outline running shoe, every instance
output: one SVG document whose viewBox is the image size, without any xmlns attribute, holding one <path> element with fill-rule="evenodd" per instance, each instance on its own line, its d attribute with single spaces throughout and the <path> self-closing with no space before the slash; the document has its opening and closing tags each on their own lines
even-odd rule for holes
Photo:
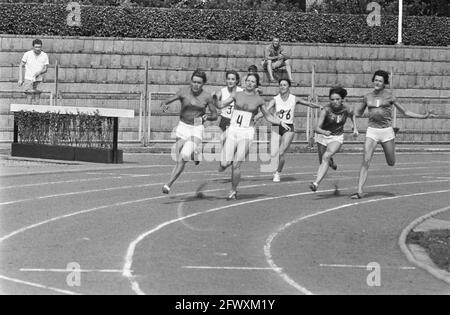
<svg viewBox="0 0 450 315">
<path fill-rule="evenodd" d="M 314 182 L 311 182 L 309 186 L 310 189 L 314 192 L 316 192 L 318 189 L 318 184 Z"/>
<path fill-rule="evenodd" d="M 273 177 L 273 182 L 276 182 L 277 183 L 281 181 L 280 177 L 280 173 L 278 172 L 276 172 Z"/>
<path fill-rule="evenodd" d="M 171 189 L 170 188 L 168 185 L 164 185 L 162 189 L 162 192 L 165 194 L 169 194 Z"/>
<path fill-rule="evenodd" d="M 228 201 L 235 200 L 237 200 L 237 191 L 231 191 L 229 196 L 227 198 Z"/>
</svg>

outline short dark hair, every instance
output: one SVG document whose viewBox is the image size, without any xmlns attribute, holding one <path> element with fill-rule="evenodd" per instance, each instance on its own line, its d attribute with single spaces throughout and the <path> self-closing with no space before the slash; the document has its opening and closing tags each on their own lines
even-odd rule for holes
<svg viewBox="0 0 450 315">
<path fill-rule="evenodd" d="M 35 39 L 34 41 L 33 39 L 32 45 L 33 47 L 37 44 L 42 46 L 43 44 L 41 40 L 39 39 Z"/>
<path fill-rule="evenodd" d="M 226 76 L 224 77 L 228 78 L 228 75 L 233 74 L 236 78 L 237 84 L 241 83 L 240 82 L 240 76 L 238 72 L 233 70 L 230 70 L 226 72 Z"/>
<path fill-rule="evenodd" d="M 195 70 L 197 71 L 194 71 L 192 75 L 191 80 L 195 77 L 199 77 L 202 78 L 204 84 L 208 83 L 207 82 L 207 77 L 205 72 L 199 70 Z"/>
<path fill-rule="evenodd" d="M 376 76 L 380 76 L 384 78 L 384 84 L 389 84 L 389 73 L 383 70 L 379 70 L 375 72 L 372 79 L 372 82 L 374 82 Z"/>
<path fill-rule="evenodd" d="M 347 90 L 341 87 L 335 87 L 330 89 L 329 95 L 330 99 L 333 94 L 337 94 L 341 96 L 342 99 L 344 99 L 348 94 Z"/>
<path fill-rule="evenodd" d="M 260 85 L 260 76 L 256 73 L 250 73 L 252 74 L 247 74 L 246 79 L 247 80 L 250 76 L 254 76 L 256 79 L 257 87 L 261 86 Z"/>
<path fill-rule="evenodd" d="M 292 83 L 290 79 L 286 78 L 283 78 L 278 81 L 278 82 L 280 85 L 282 81 L 286 81 L 288 84 L 290 88 L 292 85 Z"/>
<path fill-rule="evenodd" d="M 247 71 L 250 72 L 258 72 L 258 69 L 256 65 L 252 65 L 250 66 L 249 66 Z"/>
</svg>

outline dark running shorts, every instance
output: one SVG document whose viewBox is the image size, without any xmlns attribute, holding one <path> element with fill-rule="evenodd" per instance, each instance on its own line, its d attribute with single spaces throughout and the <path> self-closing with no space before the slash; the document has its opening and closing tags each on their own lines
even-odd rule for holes
<svg viewBox="0 0 450 315">
<path fill-rule="evenodd" d="M 274 130 L 276 132 L 281 136 L 282 136 L 288 132 L 288 130 L 283 128 L 281 125 L 272 125 L 275 127 Z M 294 126 L 293 124 L 288 124 L 288 125 L 291 129 L 290 133 L 295 131 Z"/>
<path fill-rule="evenodd" d="M 229 126 L 230 126 L 231 120 L 231 119 L 221 116 L 220 122 L 219 125 L 220 128 L 224 133 Z"/>
</svg>

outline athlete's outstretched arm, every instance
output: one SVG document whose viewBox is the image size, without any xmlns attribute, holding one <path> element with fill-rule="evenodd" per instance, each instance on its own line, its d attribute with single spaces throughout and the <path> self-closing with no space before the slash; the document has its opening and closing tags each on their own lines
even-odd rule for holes
<svg viewBox="0 0 450 315">
<path fill-rule="evenodd" d="M 306 106 L 312 108 L 318 109 L 323 107 L 319 105 L 310 101 L 307 101 L 301 98 L 297 97 L 296 98 L 296 104 L 298 104 Z"/>
<path fill-rule="evenodd" d="M 163 112 L 167 112 L 167 111 L 169 108 L 169 106 L 167 106 L 177 100 L 180 100 L 181 94 L 179 90 L 174 96 L 170 97 L 167 99 L 161 102 L 160 108 L 161 107 L 163 111 Z"/>
<path fill-rule="evenodd" d="M 217 108 L 222 109 L 230 105 L 235 101 L 235 97 L 234 92 L 230 97 L 224 100 L 220 100 L 217 94 L 214 94 L 213 97 L 213 102 Z"/>
<path fill-rule="evenodd" d="M 409 110 L 408 110 L 400 104 L 395 100 L 393 104 L 394 104 L 397 109 L 405 115 L 412 118 L 425 119 L 426 119 L 430 117 L 437 117 L 437 115 L 436 115 L 431 112 L 427 110 L 425 114 L 421 114 L 415 113 Z"/>
<path fill-rule="evenodd" d="M 213 92 L 211 96 L 212 96 L 213 102 L 215 107 L 221 109 L 217 106 L 219 105 L 218 102 L 220 102 L 222 99 L 222 91 L 220 90 L 216 92 Z"/>
<path fill-rule="evenodd" d="M 270 112 L 272 108 L 274 108 L 276 103 L 275 100 L 276 99 L 271 99 L 268 105 L 264 107 L 266 108 L 265 109 L 269 112 Z"/>
<path fill-rule="evenodd" d="M 210 111 L 210 113 L 203 116 L 203 120 L 206 121 L 206 120 L 210 121 L 214 121 L 218 119 L 218 116 L 217 109 L 214 102 L 212 97 L 208 99 L 208 103 L 207 104 Z"/>
<path fill-rule="evenodd" d="M 266 120 L 271 123 L 275 125 L 280 125 L 285 129 L 289 131 L 291 131 L 291 129 L 287 124 L 277 117 L 275 116 L 267 110 L 263 103 L 260 107 L 260 108 Z"/>
<path fill-rule="evenodd" d="M 275 106 L 275 101 L 273 98 L 266 107 L 266 105 L 262 105 L 256 116 L 255 114 L 254 121 L 256 122 L 263 118 L 265 116 L 262 111 L 262 107 L 265 107 L 266 111 L 272 114 L 273 114 L 273 112 L 272 110 Z"/>
<path fill-rule="evenodd" d="M 355 106 L 354 111 L 354 116 L 357 117 L 362 117 L 367 107 L 367 98 L 368 97 L 364 96 L 363 103 L 360 105 Z"/>
<path fill-rule="evenodd" d="M 331 134 L 331 132 L 327 130 L 322 129 L 327 113 L 326 109 L 325 111 L 324 109 L 320 114 L 317 124 L 315 128 L 315 131 L 320 134 L 327 135 L 325 136 L 330 136 Z"/>
<path fill-rule="evenodd" d="M 357 123 L 356 116 L 353 109 L 349 112 L 350 114 L 350 118 L 352 123 L 353 135 L 354 137 L 358 137 L 359 133 Z"/>
</svg>

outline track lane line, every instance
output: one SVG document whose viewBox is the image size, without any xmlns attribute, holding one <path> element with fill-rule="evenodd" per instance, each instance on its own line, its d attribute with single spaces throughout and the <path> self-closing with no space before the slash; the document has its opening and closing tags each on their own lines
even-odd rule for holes
<svg viewBox="0 0 450 315">
<path fill-rule="evenodd" d="M 40 196 L 32 198 L 15 200 L 0 202 L 0 206 L 4 206 L 13 205 L 26 202 L 36 201 L 48 199 L 79 195 L 84 194 L 89 194 L 101 192 L 105 192 L 119 190 L 133 189 L 149 187 L 163 185 L 167 182 L 161 182 L 159 183 L 153 183 L 137 185 L 131 185 L 114 187 L 99 189 L 79 191 L 67 193 L 56 194 Z M 413 170 L 424 169 L 430 169 L 441 168 L 439 167 L 417 167 L 413 168 L 398 168 L 393 171 Z M 272 174 L 268 175 L 257 175 L 243 176 L 242 179 L 259 178 L 263 179 L 267 177 L 272 177 Z M 315 172 L 301 172 L 299 173 L 287 173 L 283 176 L 302 175 L 315 175 Z M 202 178 L 196 180 L 184 181 L 179 181 L 178 184 L 183 183 L 189 183 L 203 181 L 205 180 Z M 213 180 L 226 180 L 230 178 L 217 175 L 218 177 Z M 347 171 L 340 171 L 339 174 L 346 173 L 353 173 L 357 171 L 353 170 L 349 170 Z M 388 170 L 371 170 L 374 172 L 379 171 L 383 172 Z M 442 175 L 442 172 L 438 173 Z M 429 173 L 425 174 L 428 175 Z"/>
<path fill-rule="evenodd" d="M 140 235 L 129 245 L 124 261 L 123 276 L 129 279 L 133 291 L 138 295 L 145 295 L 132 273 L 133 258 L 138 244 L 151 235 L 170 225 L 195 217 L 236 207 L 262 202 L 314 194 L 314 192 L 302 192 L 304 193 L 291 194 L 280 196 L 264 198 L 219 207 L 195 213 L 179 218 L 167 221 Z M 312 292 L 297 284 L 284 273 L 279 271 L 280 267 L 276 266 L 271 259 L 266 255 L 271 253 L 267 252 L 265 247 L 264 251 L 266 256 L 266 259 L 271 268 L 284 280 L 299 291 L 307 295 L 311 295 Z M 424 181 L 417 182 L 401 183 L 367 186 L 367 188 L 419 184 L 427 183 L 448 182 L 449 180 L 435 180 L 437 181 L 422 182 Z M 357 205 L 372 202 L 375 200 L 369 200 L 364 202 L 357 202 L 333 208 L 335 210 L 348 207 L 353 205 Z M 310 215 L 303 218 L 307 218 L 326 213 L 331 212 L 331 210 L 318 212 L 314 215 Z M 395 199 L 402 197 L 402 196 L 393 197 L 378 199 L 374 199 L 377 201 Z M 325 192 L 330 192 L 334 190 L 322 191 Z M 348 190 L 352 188 L 346 188 L 342 190 Z M 450 190 L 447 190 L 443 192 L 450 192 Z"/>
<path fill-rule="evenodd" d="M 282 233 L 294 225 L 298 223 L 314 217 L 322 215 L 340 210 L 365 204 L 380 202 L 384 201 L 428 195 L 437 194 L 449 193 L 450 190 L 442 190 L 440 191 L 435 191 L 403 195 L 391 197 L 387 197 L 356 202 L 351 203 L 323 210 L 309 215 L 303 216 L 292 221 L 282 226 L 272 233 L 271 233 L 266 241 L 266 244 L 264 248 L 264 251 L 266 258 L 267 263 L 273 268 L 280 268 L 275 262 L 272 256 L 271 250 L 273 241 Z M 308 295 L 314 294 L 312 292 L 299 284 L 294 280 L 285 272 L 277 272 L 282 279 L 287 283 L 301 292 Z"/>
<path fill-rule="evenodd" d="M 0 275 L 0 279 L 3 280 L 14 283 L 33 287 L 41 289 L 43 289 L 66 295 L 82 295 L 82 294 L 67 290 L 64 290 L 52 287 L 39 284 L 31 282 L 21 280 Z"/>
</svg>

